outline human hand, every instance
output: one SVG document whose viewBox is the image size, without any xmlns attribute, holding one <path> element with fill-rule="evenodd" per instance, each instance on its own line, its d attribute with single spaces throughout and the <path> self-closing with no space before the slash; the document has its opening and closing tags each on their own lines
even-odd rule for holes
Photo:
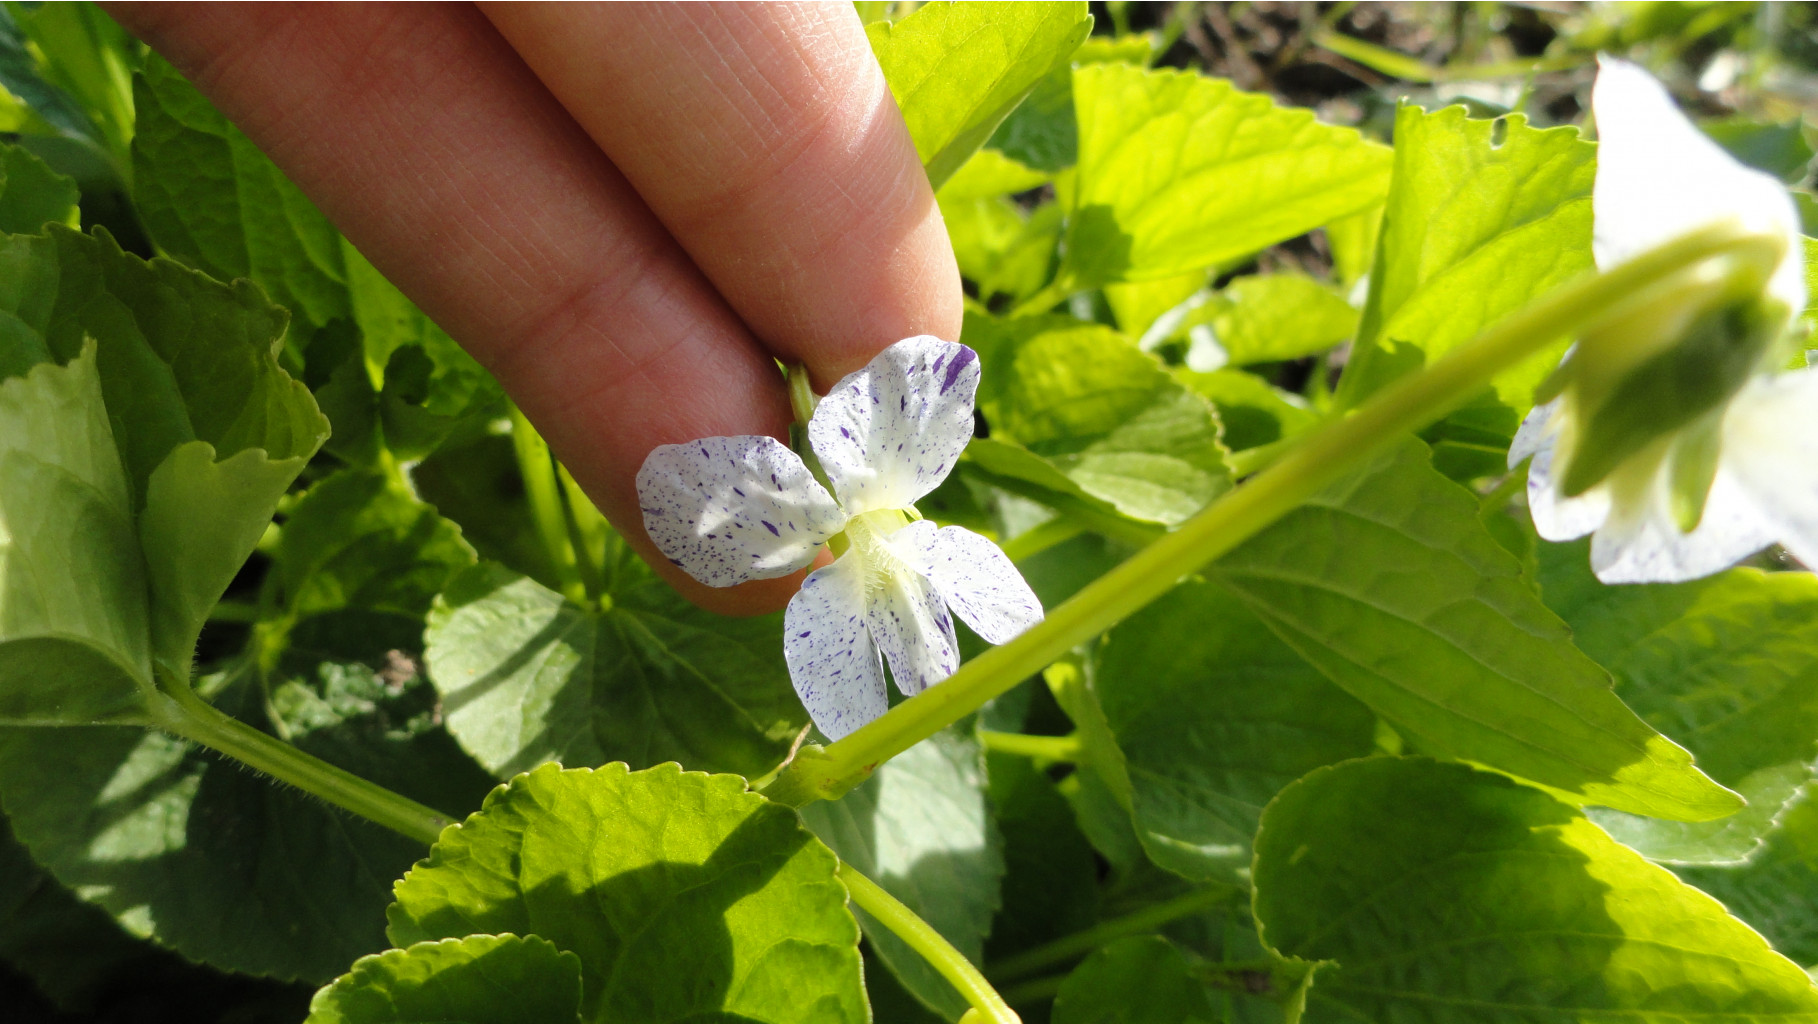
<svg viewBox="0 0 1818 1024">
<path fill-rule="evenodd" d="M 956 339 L 962 318 L 959 278 L 945 230 L 912 142 L 850 4 L 195 5 L 113 4 L 109 12 L 180 68 L 293 179 L 363 253 L 492 372 L 615 526 L 687 598 L 720 612 L 751 613 L 779 608 L 800 583 L 799 575 L 716 591 L 693 581 L 657 554 L 644 533 L 633 480 L 652 447 L 710 435 L 786 434 L 791 414 L 775 360 L 805 363 L 822 391 L 895 340 L 920 333 Z"/>
</svg>

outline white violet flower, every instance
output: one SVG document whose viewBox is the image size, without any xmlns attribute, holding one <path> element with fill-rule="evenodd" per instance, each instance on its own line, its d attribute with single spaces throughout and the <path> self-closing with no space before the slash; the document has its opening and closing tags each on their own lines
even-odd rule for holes
<svg viewBox="0 0 1818 1024">
<path fill-rule="evenodd" d="M 837 384 L 819 404 L 807 428 L 808 440 L 833 488 L 831 496 L 791 448 L 768 436 L 713 437 L 652 450 L 636 478 L 647 532 L 663 554 L 700 582 L 719 587 L 789 574 L 808 565 L 830 540 L 837 559 L 809 575 L 785 612 L 785 656 L 794 685 L 817 727 L 838 740 L 887 710 L 882 660 L 903 692 L 912 696 L 953 674 L 960 662 L 952 611 L 989 643 L 1004 643 L 1043 619 L 1041 605 L 1010 560 L 992 541 L 955 525 L 937 529 L 912 507 L 947 476 L 973 434 L 973 406 L 980 373 L 976 352 L 959 344 L 921 335 L 898 342 Z"/>
<path fill-rule="evenodd" d="M 1743 285 L 1714 260 L 1694 268 L 1581 339 L 1560 369 L 1560 393 L 1527 416 L 1508 454 L 1512 468 L 1531 455 L 1527 495 L 1540 536 L 1557 542 L 1593 533 L 1591 561 L 1604 583 L 1688 580 L 1719 571 L 1778 540 L 1807 565 L 1818 566 L 1818 368 L 1780 372 L 1789 362 L 1788 327 L 1806 302 L 1803 250 L 1796 210 L 1780 181 L 1742 165 L 1687 121 L 1658 82 L 1632 64 L 1604 57 L 1591 99 L 1600 143 L 1593 196 L 1595 260 L 1605 270 L 1697 229 L 1728 223 L 1783 239 L 1786 252 L 1767 279 Z"/>
</svg>

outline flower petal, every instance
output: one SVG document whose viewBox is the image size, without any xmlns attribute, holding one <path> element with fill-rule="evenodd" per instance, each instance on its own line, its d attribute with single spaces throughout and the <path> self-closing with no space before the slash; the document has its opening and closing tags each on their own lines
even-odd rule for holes
<svg viewBox="0 0 1818 1024">
<path fill-rule="evenodd" d="M 902 340 L 881 352 L 865 368 L 842 379 L 819 404 L 808 428 L 809 437 L 842 505 L 851 516 L 874 510 L 908 507 L 944 480 L 973 435 L 973 405 L 979 378 L 978 358 L 971 348 L 927 335 Z"/>
<path fill-rule="evenodd" d="M 1729 471 L 1719 467 L 1698 526 L 1690 533 L 1681 533 L 1671 511 L 1667 473 L 1658 473 L 1645 500 L 1615 502 L 1608 518 L 1592 537 L 1591 560 L 1595 575 L 1605 583 L 1683 582 L 1721 571 L 1774 542 L 1772 529 L 1759 513 L 1752 498 Z"/>
<path fill-rule="evenodd" d="M 927 577 L 942 600 L 986 642 L 1003 644 L 1043 620 L 1044 613 L 1040 602 L 1009 558 L 991 540 L 956 525 L 937 529 L 933 523 L 925 520 L 909 524 L 890 538 L 892 545 L 909 565 Z"/>
<path fill-rule="evenodd" d="M 882 664 L 866 625 L 863 570 L 854 558 L 842 558 L 810 574 L 788 605 L 784 617 L 784 652 L 793 685 L 816 726 L 830 739 L 838 740 L 885 713 L 888 706 Z"/>
<path fill-rule="evenodd" d="M 1818 568 L 1818 369 L 1804 369 L 1752 381 L 1737 396 L 1726 413 L 1723 444 L 1723 468 L 1733 473 L 1781 544 L 1809 568 Z"/>
<path fill-rule="evenodd" d="M 911 697 L 954 674 L 960 663 L 956 633 L 949 611 L 930 581 L 916 572 L 901 570 L 887 574 L 879 587 L 875 582 L 867 600 L 866 617 L 872 637 L 890 666 L 892 676 L 901 692 Z"/>
<path fill-rule="evenodd" d="M 1593 193 L 1595 258 L 1603 270 L 1692 230 L 1734 218 L 1750 229 L 1780 234 L 1789 250 L 1770 281 L 1769 292 L 1796 313 L 1804 308 L 1806 295 L 1798 214 L 1785 187 L 1774 177 L 1742 165 L 1687 120 L 1658 81 L 1634 64 L 1603 56 L 1591 98 L 1600 144 Z"/>
<path fill-rule="evenodd" d="M 648 455 L 636 478 L 646 531 L 664 555 L 700 582 L 718 587 L 786 575 L 810 563 L 819 547 L 844 526 L 845 516 L 795 453 L 769 436 L 709 437 L 680 445 L 659 446 Z"/>
<path fill-rule="evenodd" d="M 1529 465 L 1527 491 L 1530 514 L 1539 536 L 1551 541 L 1573 540 L 1599 528 L 1610 514 L 1609 488 L 1605 485 L 1599 485 L 1575 497 L 1563 497 L 1553 471 L 1557 434 L 1549 434 L 1532 452 L 1532 460 Z"/>
</svg>

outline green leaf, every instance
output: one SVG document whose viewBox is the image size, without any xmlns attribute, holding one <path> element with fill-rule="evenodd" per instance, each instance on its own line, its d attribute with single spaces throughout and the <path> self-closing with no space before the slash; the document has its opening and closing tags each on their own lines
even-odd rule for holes
<svg viewBox="0 0 1818 1024">
<path fill-rule="evenodd" d="M 508 935 L 477 935 L 420 944 L 362 958 L 344 975 L 315 995 L 305 1024 L 427 1024 L 456 1020 L 472 1024 L 505 1024 L 580 1021 L 581 973 L 580 959 L 543 939 Z"/>
<path fill-rule="evenodd" d="M 1689 583 L 1602 586 L 1590 572 L 1586 543 L 1541 546 L 1540 579 L 1547 604 L 1570 624 L 1582 649 L 1615 676 L 1617 694 L 1651 725 L 1686 746 L 1709 776 L 1741 793 L 1750 805 L 1731 817 L 1700 823 L 1668 822 L 1605 811 L 1592 812 L 1592 820 L 1651 859 L 1671 863 L 1722 863 L 1748 858 L 1788 802 L 1796 797 L 1811 775 L 1810 766 L 1818 750 L 1818 581 L 1808 573 L 1765 573 L 1752 569 L 1736 569 Z"/>
<path fill-rule="evenodd" d="M 865 29 L 932 184 L 938 190 L 989 138 L 1003 120 L 1056 65 L 1062 64 L 1088 35 L 1093 22 L 1084 2 L 1022 4 L 1007 8 L 985 4 L 929 3 L 897 23 L 874 22 Z"/>
<path fill-rule="evenodd" d="M 980 148 L 940 188 L 936 198 L 946 202 L 954 202 L 1001 197 L 1035 188 L 1049 181 L 1053 175 L 1045 171 L 1027 166 L 995 149 Z"/>
<path fill-rule="evenodd" d="M 82 143 L 96 152 L 105 153 L 123 148 L 125 136 L 117 133 L 121 125 L 110 125 L 115 131 L 104 131 L 78 101 L 58 85 L 46 80 L 46 70 L 28 47 L 31 41 L 12 10 L 0 10 L 0 86 L 21 100 L 56 134 Z M 130 131 L 130 106 L 122 124 Z"/>
<path fill-rule="evenodd" d="M 1174 375 L 1184 386 L 1213 402 L 1223 429 L 1223 440 L 1232 452 L 1254 447 L 1299 434 L 1317 423 L 1320 418 L 1300 396 L 1277 389 L 1259 377 L 1239 370 L 1223 369 L 1206 374 L 1178 368 Z"/>
<path fill-rule="evenodd" d="M 1193 976 L 1193 964 L 1181 950 L 1162 936 L 1126 937 L 1098 950 L 1066 976 L 1054 998 L 1052 1024 L 1167 1024 L 1173 1022 L 1221 1020 L 1205 984 Z"/>
<path fill-rule="evenodd" d="M 1208 271 L 1195 270 L 1176 277 L 1133 283 L 1107 285 L 1103 292 L 1119 329 L 1128 336 L 1141 339 L 1141 344 L 1151 348 L 1149 333 L 1152 329 L 1166 337 L 1191 311 L 1179 308 L 1190 300 L 1203 302 L 1204 296 L 1200 294 L 1207 283 Z M 1159 320 L 1173 310 L 1174 314 L 1166 325 L 1156 326 Z"/>
<path fill-rule="evenodd" d="M 445 833 L 430 853 L 397 884 L 388 933 L 396 945 L 499 931 L 538 936 L 581 958 L 583 986 L 582 1017 L 588 1020 L 745 1019 L 755 1021 L 867 1021 L 855 925 L 831 853 L 804 828 L 793 811 L 748 792 L 740 777 L 685 773 L 672 764 L 634 773 L 615 763 L 596 770 L 544 766 L 494 791 L 480 812 Z"/>
<path fill-rule="evenodd" d="M 225 970 L 322 983 L 340 974 L 354 958 L 386 948 L 382 919 L 392 883 L 422 852 L 421 844 L 340 812 L 219 756 L 158 732 L 126 727 L 33 728 L 0 727 L 0 796 L 21 842 L 61 883 L 113 915 L 129 932 Z M 410 623 L 386 633 L 364 622 L 339 641 L 338 660 L 328 660 L 316 649 L 338 645 L 323 630 L 293 647 L 262 685 L 251 662 L 198 684 L 219 708 L 256 725 L 281 729 L 301 748 L 408 796 L 455 814 L 477 805 L 489 782 L 435 726 L 434 694 L 424 682 L 387 664 L 386 647 L 410 644 Z M 288 713 L 272 725 L 267 707 Z"/>
<path fill-rule="evenodd" d="M 1729 117 L 1701 122 L 1698 127 L 1742 163 L 1769 173 L 1790 185 L 1799 184 L 1808 177 L 1814 150 L 1805 137 L 1802 121 L 1797 117 L 1781 123 L 1760 121 L 1744 117 Z"/>
<path fill-rule="evenodd" d="M 1017 204 L 1004 197 L 953 200 L 944 194 L 938 199 L 961 274 L 976 284 L 979 295 L 987 299 L 1001 294 L 1018 300 L 1034 293 L 1050 279 L 1062 225 L 1062 210 L 1057 204 L 1045 204 L 1027 216 Z"/>
<path fill-rule="evenodd" d="M 429 672 L 445 702 L 448 729 L 481 764 L 503 778 L 551 760 L 578 765 L 624 760 L 647 766 L 670 760 L 757 777 L 779 763 L 806 721 L 782 660 L 780 615 L 730 620 L 695 609 L 630 557 L 619 557 L 622 570 L 603 610 L 579 607 L 536 581 L 485 563 L 453 579 L 430 614 L 426 636 Z"/>
<path fill-rule="evenodd" d="M 349 313 L 340 237 L 327 220 L 262 152 L 163 58 L 149 52 L 134 78 L 133 96 L 138 125 L 132 141 L 134 199 L 144 226 L 162 250 L 219 279 L 251 278 L 311 330 Z"/>
<path fill-rule="evenodd" d="M 1806 966 L 1818 964 L 1818 919 L 1809 910 L 1818 899 L 1818 802 L 1809 783 L 1804 793 L 1784 811 L 1761 847 L 1743 864 L 1678 868 L 1679 877 L 1720 900 L 1728 909 L 1766 937 L 1778 951 Z"/>
<path fill-rule="evenodd" d="M 1591 192 L 1595 170 L 1595 147 L 1571 127 L 1535 129 L 1519 114 L 1495 120 L 1474 120 L 1458 105 L 1430 113 L 1406 104 L 1397 111 L 1393 181 L 1384 215 L 1379 257 L 1372 271 L 1370 293 L 1339 396 L 1342 404 L 1353 405 L 1397 377 L 1429 363 L 1554 288 L 1591 269 Z M 1505 449 L 1540 382 L 1555 367 L 1567 341 L 1498 376 L 1491 393 L 1452 416 L 1450 422 L 1489 427 Z"/>
<path fill-rule="evenodd" d="M 27 976 L 58 1008 L 70 1013 L 92 1013 L 98 1000 L 124 975 L 164 974 L 185 968 L 182 961 L 126 934 L 106 913 L 81 901 L 35 864 L 23 846 L 14 839 L 4 819 L 0 817 L 0 961 Z"/>
<path fill-rule="evenodd" d="M 421 621 L 435 597 L 457 572 L 474 564 L 476 557 L 456 526 L 410 495 L 400 480 L 386 475 L 349 469 L 329 477 L 312 487 L 291 511 L 280 532 L 274 554 L 285 620 L 293 622 L 306 616 L 350 608 L 391 613 Z"/>
<path fill-rule="evenodd" d="M 1483 764 L 1548 786 L 1583 802 L 1677 820 L 1701 821 L 1733 813 L 1742 801 L 1694 769 L 1687 752 L 1646 725 L 1614 695 L 1608 674 L 1573 646 L 1567 626 L 1542 604 L 1521 576 L 1519 565 L 1491 536 L 1477 515 L 1477 497 L 1432 470 L 1425 447 L 1411 441 L 1378 456 L 1216 563 L 1215 576 L 1234 590 L 1280 637 L 1345 690 L 1364 702 L 1421 749 Z"/>
<path fill-rule="evenodd" d="M 73 227 L 77 212 L 78 190 L 73 180 L 52 170 L 44 161 L 24 148 L 8 144 L 0 144 L 0 232 L 24 234 L 37 233 L 48 221 Z"/>
<path fill-rule="evenodd" d="M 1160 364 L 1111 329 L 1056 316 L 1000 321 L 968 316 L 965 336 L 984 354 L 987 368 L 978 402 L 992 428 L 992 440 L 1017 442 L 1047 462 L 1087 496 L 1110 505 L 1131 519 L 1171 525 L 1183 521 L 1231 485 L 1215 412 L 1207 402 L 1175 382 Z M 1019 473 L 1006 464 L 993 470 L 1042 484 L 1034 472 Z"/>
<path fill-rule="evenodd" d="M 1228 82 L 1176 70 L 1149 71 L 1117 63 L 1076 68 L 1072 75 L 1079 123 L 1078 180 L 1062 275 L 1074 291 L 1113 282 L 1165 278 L 1249 254 L 1376 203 L 1388 187 L 1390 150 L 1361 138 L 1355 130 L 1317 124 L 1311 111 L 1276 107 L 1267 96 L 1239 92 Z"/>
<path fill-rule="evenodd" d="M 1266 943 L 1285 955 L 1334 963 L 1320 970 L 1307 1010 L 1312 1020 L 1499 1019 L 1563 1023 L 1590 1020 L 1680 1021 L 1718 1016 L 1740 1020 L 1808 1019 L 1818 1011 L 1818 994 L 1809 978 L 1711 899 L 1614 841 L 1570 806 L 1499 776 L 1423 759 L 1373 758 L 1317 770 L 1281 793 L 1266 811 L 1256 845 L 1255 910 Z"/>
<path fill-rule="evenodd" d="M 1036 86 L 1026 101 L 1015 109 L 992 136 L 988 144 L 1024 164 L 1054 174 L 1077 163 L 1078 131 L 1073 97 L 1072 68 L 1085 64 L 1122 63 L 1147 67 L 1156 56 L 1148 35 L 1090 36 L 1074 51 L 1071 60 L 1051 70 Z"/>
<path fill-rule="evenodd" d="M 1202 324 L 1209 326 L 1225 363 L 1240 365 L 1293 359 L 1322 352 L 1351 337 L 1357 325 L 1358 312 L 1330 287 L 1305 276 L 1294 274 L 1238 277 L 1182 321 L 1182 332 Z M 1195 355 L 1190 349 L 1188 361 L 1196 370 Z"/>
<path fill-rule="evenodd" d="M 95 3 L 31 4 L 10 4 L 8 12 L 38 58 L 35 66 L 45 83 L 63 92 L 82 111 L 85 121 L 97 129 L 96 142 L 116 159 L 123 158 L 135 126 L 130 76 L 141 46 Z"/>
<path fill-rule="evenodd" d="M 97 364 L 114 438 L 127 472 L 135 509 L 143 504 L 148 478 L 179 444 L 203 440 L 224 460 L 247 449 L 263 449 L 274 461 L 310 456 L 327 433 L 327 425 L 304 386 L 279 367 L 275 354 L 286 316 L 247 281 L 224 286 L 165 258 L 146 262 L 126 253 L 104 232 L 90 237 L 54 225 L 47 236 L 0 238 L 0 264 L 20 287 L 0 290 L 0 309 L 41 339 L 52 358 L 63 363 L 76 357 L 91 337 L 97 346 Z"/>
<path fill-rule="evenodd" d="M 844 862 L 873 880 L 929 924 L 974 964 L 982 960 L 985 937 L 1000 903 L 999 888 L 1004 868 L 1002 844 L 988 809 L 982 752 L 975 738 L 950 728 L 931 737 L 878 767 L 870 779 L 837 801 L 818 801 L 800 809 L 805 823 Z M 965 1000 L 920 954 L 860 909 L 855 912 L 872 949 L 910 993 L 950 1020 L 956 1020 L 969 1008 Z"/>
<path fill-rule="evenodd" d="M 1372 752 L 1376 717 L 1361 703 L 1336 687 L 1274 635 L 1230 593 L 1212 582 L 1185 582 L 1108 633 L 1094 661 L 1090 686 L 1123 757 L 1132 792 L 1132 812 L 1137 832 L 1152 861 L 1193 880 L 1230 880 L 1249 864 L 1251 838 L 1264 805 L 1284 786 L 1313 768 Z"/>
<path fill-rule="evenodd" d="M 1341 284 L 1348 289 L 1354 288 L 1373 267 L 1383 219 L 1383 211 L 1380 205 L 1328 222 L 1324 230 L 1332 256 L 1334 273 Z"/>
<path fill-rule="evenodd" d="M 262 449 L 246 449 L 218 463 L 211 445 L 197 441 L 178 446 L 152 474 L 147 486 L 145 506 L 139 521 L 140 541 L 152 588 L 152 635 L 155 657 L 179 678 L 187 677 L 197 638 L 209 614 L 262 537 L 280 500 L 307 460 L 300 456 L 274 462 Z"/>
<path fill-rule="evenodd" d="M 135 715 L 152 689 L 144 568 L 134 537 L 126 483 L 116 455 L 91 345 L 66 367 L 42 362 L 25 376 L 0 381 L 0 722 L 88 723 Z"/>
<path fill-rule="evenodd" d="M 1025 756 L 993 753 L 987 756 L 991 800 L 1003 838 L 1004 875 L 1001 888 L 1002 904 L 990 928 L 985 959 L 987 963 L 1089 927 L 1098 919 L 1098 867 L 1090 844 L 1075 823 L 1072 809 L 1044 772 Z"/>
</svg>

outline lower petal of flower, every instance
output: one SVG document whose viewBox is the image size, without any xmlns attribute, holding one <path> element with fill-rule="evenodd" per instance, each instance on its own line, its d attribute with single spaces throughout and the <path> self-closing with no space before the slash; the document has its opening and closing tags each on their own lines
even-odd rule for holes
<svg viewBox="0 0 1818 1024">
<path fill-rule="evenodd" d="M 916 572 L 901 571 L 888 574 L 868 592 L 865 613 L 871 636 L 889 664 L 892 678 L 903 693 L 911 697 L 954 674 L 960 663 L 956 632 L 950 612 L 930 581 Z"/>
<path fill-rule="evenodd" d="M 889 708 L 880 656 L 866 625 L 864 573 L 855 559 L 844 557 L 810 574 L 787 608 L 784 618 L 784 652 L 793 685 L 816 726 L 827 737 L 837 740 L 882 715 Z"/>
</svg>

